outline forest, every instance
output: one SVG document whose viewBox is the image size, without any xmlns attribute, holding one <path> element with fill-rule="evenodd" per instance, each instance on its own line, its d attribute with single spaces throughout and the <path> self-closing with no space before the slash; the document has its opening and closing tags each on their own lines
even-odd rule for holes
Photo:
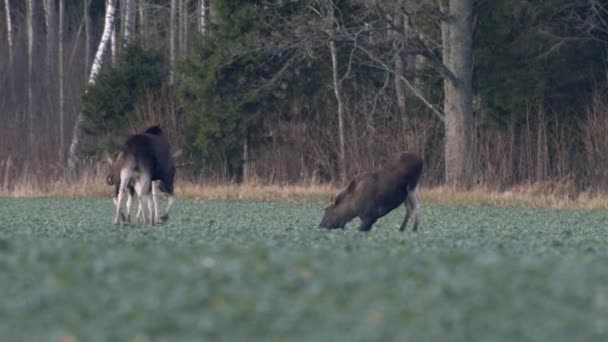
<svg viewBox="0 0 608 342">
<path fill-rule="evenodd" d="M 22 181 L 43 186 L 50 181 L 81 176 L 88 169 L 98 169 L 104 154 L 116 148 L 127 136 L 159 123 L 175 149 L 182 151 L 181 179 L 272 184 L 342 184 L 356 174 L 376 168 L 400 150 L 419 152 L 425 160 L 423 183 L 428 186 L 446 185 L 458 188 L 484 187 L 501 190 L 521 185 L 556 182 L 581 192 L 600 193 L 608 191 L 608 108 L 607 91 L 608 3 L 600 0 L 559 0 L 537 1 L 491 0 L 76 0 L 2 0 L 0 24 L 0 189 L 9 189 Z"/>
</svg>

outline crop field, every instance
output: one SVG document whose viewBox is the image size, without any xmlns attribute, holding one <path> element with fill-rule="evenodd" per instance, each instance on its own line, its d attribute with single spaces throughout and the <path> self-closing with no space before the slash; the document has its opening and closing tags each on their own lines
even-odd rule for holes
<svg viewBox="0 0 608 342">
<path fill-rule="evenodd" d="M 358 219 L 350 223 L 344 231 L 319 230 L 322 203 L 177 200 L 169 222 L 159 226 L 111 224 L 112 203 L 110 199 L 0 198 L 0 341 L 10 341 L 398 341 L 608 341 L 608 211 L 590 211 L 426 205 L 420 233 L 397 231 L 404 214 L 401 207 L 379 221 L 369 233 L 357 232 Z"/>
</svg>

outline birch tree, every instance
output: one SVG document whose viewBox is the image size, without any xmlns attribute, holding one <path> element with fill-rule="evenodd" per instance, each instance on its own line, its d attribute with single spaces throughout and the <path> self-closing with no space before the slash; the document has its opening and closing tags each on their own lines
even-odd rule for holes
<svg viewBox="0 0 608 342">
<path fill-rule="evenodd" d="M 13 33 L 11 20 L 10 9 L 10 5 L 9 0 L 5 0 L 5 7 L 6 23 L 7 41 L 8 45 L 9 65 L 12 65 L 13 61 Z"/>
<path fill-rule="evenodd" d="M 97 77 L 101 69 L 104 53 L 110 40 L 110 37 L 113 31 L 115 12 L 115 0 L 107 0 L 106 5 L 106 13 L 104 23 L 104 28 L 100 42 L 91 68 L 91 72 L 88 81 L 89 85 L 94 84 Z M 81 133 L 80 127 L 83 119 L 81 113 L 79 113 L 74 125 L 72 133 L 72 138 L 69 150 L 68 159 L 68 170 L 71 175 L 73 175 L 76 169 L 77 157 L 79 148 Z"/>
<path fill-rule="evenodd" d="M 207 0 L 200 0 L 200 10 L 199 15 L 200 21 L 199 32 L 202 36 L 206 34 L 207 20 Z"/>
</svg>

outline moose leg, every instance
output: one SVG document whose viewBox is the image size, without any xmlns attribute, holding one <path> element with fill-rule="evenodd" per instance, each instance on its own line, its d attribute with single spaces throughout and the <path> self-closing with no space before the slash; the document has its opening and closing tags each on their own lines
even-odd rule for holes
<svg viewBox="0 0 608 342">
<path fill-rule="evenodd" d="M 378 219 L 370 217 L 366 217 L 364 218 L 363 218 L 361 223 L 359 227 L 357 228 L 361 231 L 367 231 L 371 230 L 372 226 L 376 221 Z"/>
<path fill-rule="evenodd" d="M 165 213 L 166 214 L 162 215 L 160 219 L 163 221 L 165 221 L 168 219 L 169 215 L 170 208 L 171 208 L 174 202 L 174 197 L 172 194 L 168 194 L 168 201 Z"/>
<path fill-rule="evenodd" d="M 144 214 L 143 211 L 143 206 L 141 201 L 138 196 L 138 207 L 136 217 L 136 221 L 138 224 L 141 220 Z"/>
<path fill-rule="evenodd" d="M 120 222 L 121 207 L 122 203 L 122 199 L 124 195 L 127 190 L 128 185 L 132 177 L 132 171 L 128 169 L 122 169 L 120 175 L 120 185 L 115 204 L 116 207 L 115 210 L 114 224 L 119 224 Z"/>
<path fill-rule="evenodd" d="M 414 217 L 414 222 L 413 231 L 416 232 L 420 221 L 421 209 L 421 201 L 416 187 L 408 196 L 408 202 L 410 202 L 410 205 L 413 211 Z"/>
<path fill-rule="evenodd" d="M 404 205 L 406 210 L 406 214 L 404 219 L 399 229 L 399 231 L 404 231 L 413 211 L 414 210 L 413 205 L 411 198 L 413 194 L 409 193 L 405 201 L 404 200 Z"/>
<path fill-rule="evenodd" d="M 137 190 L 141 208 L 142 208 L 142 215 L 144 218 L 144 222 L 154 224 L 153 218 L 153 214 L 150 200 L 149 196 L 150 192 L 151 182 L 149 174 L 141 174 L 136 185 Z M 145 210 L 146 206 L 148 207 L 148 211 L 147 216 Z"/>
<path fill-rule="evenodd" d="M 152 199 L 154 211 L 154 219 L 156 223 L 160 223 L 158 209 L 157 197 L 159 193 L 158 189 L 159 185 L 159 181 L 152 181 L 151 185 L 152 187 Z"/>
<path fill-rule="evenodd" d="M 137 190 L 138 196 L 137 194 L 137 215 L 135 216 L 135 220 L 138 224 L 143 219 L 145 223 L 145 221 L 146 219 L 144 211 L 144 204 L 141 200 L 141 196 L 139 196 L 140 192 L 141 194 L 141 188 L 140 190 L 138 186 Z"/>
<path fill-rule="evenodd" d="M 146 204 L 148 209 L 147 222 L 150 224 L 154 225 L 155 223 L 154 218 L 153 205 L 152 201 L 150 197 L 151 191 L 151 183 L 149 179 L 142 181 L 142 200 L 145 206 Z"/>
<path fill-rule="evenodd" d="M 130 190 L 127 197 L 126 206 L 126 216 L 125 221 L 128 223 L 130 223 L 130 213 L 133 197 L 133 190 L 132 192 L 130 188 L 129 190 Z"/>
</svg>

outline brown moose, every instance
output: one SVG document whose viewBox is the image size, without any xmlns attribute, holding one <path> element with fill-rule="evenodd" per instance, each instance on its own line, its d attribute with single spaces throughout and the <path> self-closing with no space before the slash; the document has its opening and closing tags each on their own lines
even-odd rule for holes
<svg viewBox="0 0 608 342">
<path fill-rule="evenodd" d="M 342 228 L 355 217 L 362 219 L 358 229 L 362 231 L 369 231 L 375 222 L 403 203 L 406 209 L 406 214 L 404 220 L 399 229 L 401 232 L 405 229 L 408 221 L 412 214 L 415 218 L 413 231 L 417 231 L 420 213 L 420 201 L 417 187 L 423 166 L 423 160 L 418 155 L 406 152 L 399 155 L 375 171 L 362 174 L 353 179 L 345 190 L 338 194 L 332 204 L 325 208 L 320 227 L 329 228 Z"/>
</svg>

